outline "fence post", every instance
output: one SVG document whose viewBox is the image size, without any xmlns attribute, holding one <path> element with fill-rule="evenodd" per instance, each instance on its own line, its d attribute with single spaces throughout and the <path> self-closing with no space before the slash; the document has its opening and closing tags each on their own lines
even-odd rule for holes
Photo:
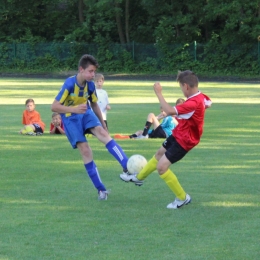
<svg viewBox="0 0 260 260">
<path fill-rule="evenodd" d="M 132 43 L 132 51 L 133 61 L 135 58 L 135 53 L 134 44 L 134 40 Z"/>
<path fill-rule="evenodd" d="M 257 40 L 258 38 L 258 61 L 260 64 L 260 36 L 258 36 Z"/>
<path fill-rule="evenodd" d="M 197 44 L 195 40 L 194 42 L 194 55 L 195 61 L 197 61 L 196 52 L 197 48 Z"/>
<path fill-rule="evenodd" d="M 16 43 L 13 43 L 14 47 L 13 50 L 14 48 L 14 59 L 16 59 Z"/>
</svg>

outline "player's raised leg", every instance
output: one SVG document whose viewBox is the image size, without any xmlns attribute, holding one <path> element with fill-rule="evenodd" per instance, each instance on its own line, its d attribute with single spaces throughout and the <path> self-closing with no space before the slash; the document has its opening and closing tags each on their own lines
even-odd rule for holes
<svg viewBox="0 0 260 260">
<path fill-rule="evenodd" d="M 143 180 L 154 171 L 156 170 L 157 161 L 155 157 L 152 157 L 152 159 L 148 161 L 148 162 L 140 172 L 136 174 L 131 174 L 127 172 L 122 172 L 124 173 L 120 174 L 120 179 L 126 182 L 132 182 L 136 184 L 134 185 L 140 186 L 143 184 Z"/>
<path fill-rule="evenodd" d="M 110 154 L 112 154 L 117 161 L 119 162 L 123 169 L 123 170 L 127 171 L 127 164 L 128 158 L 118 143 L 110 137 L 110 136 L 102 127 L 98 126 L 93 128 L 92 127 L 91 131 L 101 142 L 105 144 L 106 147 Z"/>
<path fill-rule="evenodd" d="M 161 146 L 156 153 L 148 162 L 145 166 L 138 174 L 134 175 L 126 173 L 124 173 L 120 174 L 121 181 L 122 180 L 126 182 L 133 182 L 137 185 L 140 186 L 142 185 L 144 180 L 153 172 L 156 170 L 157 166 L 158 160 L 162 157 L 166 150 L 163 146 Z"/>
</svg>

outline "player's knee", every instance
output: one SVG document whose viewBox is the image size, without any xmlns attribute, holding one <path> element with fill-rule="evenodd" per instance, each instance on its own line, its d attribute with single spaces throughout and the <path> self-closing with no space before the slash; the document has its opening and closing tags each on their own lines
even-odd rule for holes
<svg viewBox="0 0 260 260">
<path fill-rule="evenodd" d="M 167 171 L 167 167 L 166 167 L 163 165 L 159 163 L 157 165 L 157 170 L 159 174 L 160 175 L 161 175 Z"/>
<path fill-rule="evenodd" d="M 162 151 L 158 150 L 155 155 L 156 160 L 159 161 L 163 155 L 164 153 Z"/>
<path fill-rule="evenodd" d="M 149 113 L 148 116 L 148 118 L 154 118 L 155 116 L 155 114 L 153 113 Z"/>
<path fill-rule="evenodd" d="M 79 143 L 81 144 L 77 144 L 77 146 L 81 154 L 84 158 L 88 158 L 92 157 L 92 151 L 88 144 L 86 143 Z"/>
<path fill-rule="evenodd" d="M 103 136 L 107 136 L 108 134 L 108 132 L 102 127 L 97 127 L 96 129 L 97 133 Z"/>
</svg>

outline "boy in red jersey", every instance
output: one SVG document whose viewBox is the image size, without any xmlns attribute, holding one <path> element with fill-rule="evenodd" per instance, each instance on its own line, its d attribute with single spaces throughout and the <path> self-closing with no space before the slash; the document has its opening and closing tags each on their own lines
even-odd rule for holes
<svg viewBox="0 0 260 260">
<path fill-rule="evenodd" d="M 176 128 L 172 131 L 172 135 L 167 138 L 151 160 L 147 164 L 141 171 L 141 172 L 135 175 L 131 175 L 126 173 L 120 174 L 121 179 L 126 182 L 133 182 L 140 187 L 143 183 L 143 180 L 150 174 L 157 169 L 160 176 L 176 196 L 175 200 L 166 207 L 170 209 L 176 209 L 191 202 L 191 196 L 185 192 L 174 173 L 168 168 L 174 163 L 183 158 L 187 153 L 189 151 L 198 144 L 202 135 L 203 131 L 205 109 L 211 106 L 211 99 L 199 91 L 198 86 L 198 78 L 192 71 L 186 70 L 188 71 L 178 72 L 177 81 L 179 82 L 182 92 L 187 99 L 184 103 L 173 107 L 167 103 L 162 93 L 162 88 L 159 82 L 154 83 L 154 91 L 163 109 L 167 115 L 177 115 L 179 123 Z"/>
<path fill-rule="evenodd" d="M 20 131 L 19 133 L 25 135 L 42 135 L 44 131 L 45 125 L 41 118 L 40 114 L 35 109 L 35 103 L 33 99 L 27 99 L 25 103 L 26 107 L 26 110 L 23 111 L 22 122 L 22 123 L 24 126 Z"/>
</svg>

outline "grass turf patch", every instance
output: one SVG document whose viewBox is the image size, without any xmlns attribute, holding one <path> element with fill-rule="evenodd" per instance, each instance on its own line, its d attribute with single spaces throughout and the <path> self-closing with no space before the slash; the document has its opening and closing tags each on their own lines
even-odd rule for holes
<svg viewBox="0 0 260 260">
<path fill-rule="evenodd" d="M 212 98 L 213 106 L 206 113 L 204 134 L 200 144 L 190 152 L 179 162 L 171 166 L 185 190 L 192 196 L 192 203 L 179 210 L 168 210 L 165 205 L 174 200 L 174 196 L 156 172 L 149 176 L 142 187 L 137 187 L 130 183 L 123 183 L 119 178 L 121 169 L 119 165 L 96 138 L 90 138 L 89 142 L 102 179 L 106 186 L 112 190 L 107 201 L 98 201 L 96 192 L 85 171 L 79 151 L 72 149 L 65 136 L 52 136 L 48 134 L 51 117 L 50 105 L 62 84 L 62 80 L 7 79 L 0 81 L 1 108 L 0 193 L 0 227 L 1 231 L 0 244 L 0 259 L 120 259 L 124 260 L 145 259 L 258 259 L 260 253 L 258 228 L 260 211 L 259 194 L 260 173 L 259 168 L 259 102 L 259 85 L 250 84 L 214 83 L 201 83 L 201 90 Z M 112 137 L 115 133 L 130 134 L 143 127 L 149 112 L 159 113 L 159 106 L 152 89 L 152 81 L 106 81 L 104 87 L 108 91 L 112 109 L 108 113 L 108 124 Z M 22 126 L 21 118 L 26 98 L 34 98 L 36 102 L 36 110 L 40 112 L 46 125 L 45 134 L 41 136 L 22 136 L 17 133 Z M 163 140 L 117 140 L 128 156 L 138 153 L 149 159 L 161 145 Z M 162 82 L 166 96 L 173 105 L 177 97 L 182 97 L 182 93 L 175 82 Z"/>
</svg>

